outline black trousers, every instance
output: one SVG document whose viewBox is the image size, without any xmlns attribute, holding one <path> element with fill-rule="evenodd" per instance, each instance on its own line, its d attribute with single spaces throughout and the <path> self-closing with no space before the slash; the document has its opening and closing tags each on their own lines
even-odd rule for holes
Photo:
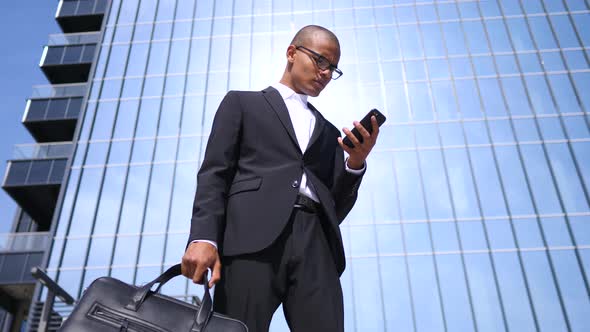
<svg viewBox="0 0 590 332">
<path fill-rule="evenodd" d="M 273 244 L 260 252 L 236 256 L 222 258 L 222 274 L 220 282 L 215 286 L 214 303 L 215 311 L 246 322 L 250 332 L 264 332 L 268 331 L 273 314 L 282 302 L 286 320 L 291 330 L 295 332 L 331 331 L 340 332 L 344 330 L 343 323 L 344 317 L 342 291 L 338 274 L 323 231 L 320 218 L 317 214 L 309 213 L 299 209 L 294 209 L 288 224 L 279 237 Z"/>
</svg>

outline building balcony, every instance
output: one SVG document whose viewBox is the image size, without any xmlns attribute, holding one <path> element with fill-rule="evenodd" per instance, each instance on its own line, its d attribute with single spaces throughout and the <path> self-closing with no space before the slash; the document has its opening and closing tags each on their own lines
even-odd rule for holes
<svg viewBox="0 0 590 332">
<path fill-rule="evenodd" d="M 67 161 L 72 152 L 73 146 L 71 142 L 64 143 L 21 145 L 15 146 L 13 158 L 8 163 L 2 187 L 17 203 L 20 207 L 44 229 L 48 229 L 54 212 Z"/>
<path fill-rule="evenodd" d="M 78 83 L 87 81 L 97 45 L 100 35 L 97 31 L 92 33 L 65 34 L 50 35 L 49 43 L 44 49 L 39 65 L 47 78 L 52 84 Z"/>
<path fill-rule="evenodd" d="M 67 84 L 65 85 L 59 85 L 35 87 L 33 95 L 27 102 L 25 111 L 22 122 L 37 142 L 41 143 L 45 142 L 68 141 L 72 140 L 80 110 L 82 106 L 83 97 L 86 91 L 86 84 Z"/>
<path fill-rule="evenodd" d="M 50 232 L 34 232 L 30 233 L 16 233 L 0 234 L 0 286 L 1 304 L 4 309 L 11 313 L 13 317 L 30 305 L 34 290 L 36 280 L 31 273 L 32 268 L 40 265 L 45 251 L 49 248 L 51 237 Z"/>
<path fill-rule="evenodd" d="M 62 30 L 64 33 L 79 32 L 96 31 L 100 30 L 106 10 L 107 0 L 63 0 L 59 2 L 56 14 L 56 19 Z"/>
</svg>

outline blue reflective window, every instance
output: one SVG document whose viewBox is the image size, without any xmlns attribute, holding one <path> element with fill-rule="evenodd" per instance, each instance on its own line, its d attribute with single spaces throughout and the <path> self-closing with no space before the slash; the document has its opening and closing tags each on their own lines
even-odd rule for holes
<svg viewBox="0 0 590 332">
<path fill-rule="evenodd" d="M 400 254 L 404 253 L 404 248 L 401 230 L 402 226 L 399 224 L 381 224 L 376 226 L 376 241 L 380 256 L 381 255 Z M 351 230 L 357 229 L 357 227 L 352 227 Z"/>
<path fill-rule="evenodd" d="M 149 175 L 150 167 L 142 165 L 140 166 L 131 166 L 129 169 L 122 208 L 118 233 L 122 234 L 131 233 L 136 233 L 140 232 L 143 215 L 148 182 L 149 184 Z M 126 242 L 127 239 L 123 239 L 126 241 L 120 241 L 121 237 L 117 242 L 117 246 L 121 242 Z M 135 243 L 134 250 L 137 251 L 137 243 Z"/>
<path fill-rule="evenodd" d="M 540 50 L 545 49 L 552 49 L 557 48 L 557 44 L 553 37 L 552 32 L 546 17 L 544 16 L 532 16 L 534 17 L 529 17 L 528 21 L 531 28 L 532 33 L 536 42 L 537 46 Z"/>
<path fill-rule="evenodd" d="M 71 268 L 74 267 L 80 267 L 84 266 L 86 255 L 85 255 L 88 245 L 89 239 L 85 237 L 86 238 L 77 238 L 67 239 L 65 247 L 61 264 L 61 267 Z"/>
<path fill-rule="evenodd" d="M 567 213 L 586 212 L 589 210 L 588 205 L 580 179 L 576 176 L 577 170 L 568 147 L 566 143 L 559 143 L 557 144 L 547 144 L 546 146 L 549 157 L 561 196 L 563 204 Z"/>
<path fill-rule="evenodd" d="M 544 140 L 559 140 L 565 138 L 561 125 L 559 117 L 551 117 L 549 118 L 538 118 L 538 124 Z"/>
<path fill-rule="evenodd" d="M 106 163 L 106 158 L 109 146 L 108 142 L 96 142 L 88 144 L 88 150 L 85 162 L 86 165 L 102 165 Z"/>
<path fill-rule="evenodd" d="M 426 83 L 408 83 L 408 92 L 411 103 L 411 109 L 414 120 L 419 121 L 426 121 L 434 119 L 434 115 L 432 109 L 432 105 L 430 97 L 428 91 L 428 87 Z"/>
<path fill-rule="evenodd" d="M 456 58 L 455 57 L 449 59 L 450 63 L 451 63 L 452 73 L 455 78 L 460 77 L 474 76 L 472 69 L 471 62 L 469 58 L 464 58 L 460 57 Z"/>
<path fill-rule="evenodd" d="M 174 161 L 176 157 L 176 152 L 178 143 L 177 142 L 177 138 L 173 137 L 174 138 L 160 138 L 157 140 L 155 153 L 154 158 L 155 162 L 169 161 Z"/>
<path fill-rule="evenodd" d="M 169 42 L 153 42 L 151 46 L 148 65 L 147 70 L 147 75 L 156 75 L 165 73 L 166 65 L 168 57 Z"/>
<path fill-rule="evenodd" d="M 399 188 L 399 194 L 402 218 L 407 220 L 418 219 L 426 219 L 426 215 L 424 209 L 424 202 L 422 198 L 422 192 L 418 189 L 420 176 L 418 172 L 418 168 L 419 166 L 416 159 L 416 153 L 412 151 L 400 151 L 394 153 L 395 169 L 397 173 L 397 177 Z"/>
<path fill-rule="evenodd" d="M 482 112 L 479 99 L 479 94 L 476 87 L 475 81 L 471 79 L 467 79 L 463 80 L 459 80 L 455 81 L 455 85 L 458 99 L 460 112 L 462 113 L 463 118 L 482 118 Z"/>
<path fill-rule="evenodd" d="M 507 214 L 506 207 L 502 191 L 498 177 L 491 149 L 487 147 L 470 148 L 475 178 L 476 178 L 478 185 L 479 196 L 481 203 L 484 216 L 503 216 Z"/>
<path fill-rule="evenodd" d="M 533 314 L 529 299 L 521 265 L 519 261 L 517 253 L 511 252 L 495 252 L 493 256 L 499 288 L 504 306 L 507 310 L 504 311 L 508 328 L 515 331 L 535 331 L 535 324 L 533 320 Z"/>
<path fill-rule="evenodd" d="M 120 102 L 119 109 L 114 127 L 113 138 L 129 138 L 133 137 L 133 131 L 134 131 L 137 114 L 139 100 L 126 100 Z"/>
<path fill-rule="evenodd" d="M 575 241 L 575 244 L 579 246 L 590 245 L 590 217 L 586 216 L 569 216 L 569 221 Z"/>
<path fill-rule="evenodd" d="M 543 3 L 539 0 L 528 0 L 530 1 L 526 1 L 522 2 L 522 5 L 526 14 L 543 14 L 545 11 L 543 7 Z"/>
<path fill-rule="evenodd" d="M 109 153 L 108 164 L 124 164 L 129 162 L 129 160 L 131 149 L 131 141 L 126 140 L 124 141 L 113 141 L 111 144 L 111 149 Z"/>
<path fill-rule="evenodd" d="M 580 36 L 583 45 L 587 47 L 590 46 L 590 14 L 586 13 L 581 14 L 572 14 L 573 21 L 578 33 Z"/>
<path fill-rule="evenodd" d="M 425 80 L 426 78 L 425 66 L 423 61 L 406 61 L 405 64 L 406 72 L 406 76 L 407 80 Z M 361 74 L 365 71 L 361 70 Z"/>
<path fill-rule="evenodd" d="M 512 132 L 511 124 L 509 120 L 488 120 L 488 125 L 490 129 L 490 133 L 492 138 L 492 141 L 496 143 L 505 143 L 514 142 L 515 140 L 514 136 Z"/>
<path fill-rule="evenodd" d="M 92 134 L 91 138 L 94 140 L 103 139 L 109 139 L 113 128 L 112 124 L 114 121 L 115 114 L 117 106 L 117 102 L 99 102 L 97 110 L 96 115 L 94 119 L 94 125 L 92 130 Z"/>
<path fill-rule="evenodd" d="M 498 74 L 503 75 L 517 74 L 521 73 L 516 62 L 514 55 L 508 54 L 510 55 L 499 55 L 495 57 L 497 66 L 498 68 Z"/>
<path fill-rule="evenodd" d="M 485 122 L 481 121 L 469 121 L 462 123 L 465 129 L 465 133 L 468 144 L 472 145 L 477 144 L 489 144 L 490 142 L 489 140 Z"/>
<path fill-rule="evenodd" d="M 558 283 L 560 287 L 561 297 L 565 306 L 571 330 L 576 330 L 583 331 L 590 323 L 590 301 L 586 292 L 582 291 L 585 288 L 584 279 L 580 266 L 576 257 L 576 253 L 572 250 L 557 250 L 555 251 L 550 251 Z"/>
<path fill-rule="evenodd" d="M 496 75 L 496 72 L 493 60 L 494 59 L 490 56 L 477 56 L 472 58 L 473 65 L 477 76 L 485 76 Z"/>
<path fill-rule="evenodd" d="M 138 7 L 138 0 L 132 0 L 128 1 L 121 1 L 121 6 L 119 10 L 118 21 L 117 19 L 117 24 L 132 23 L 135 21 L 135 18 Z M 115 10 L 114 13 L 116 13 L 116 8 L 114 5 L 111 10 Z M 117 17 L 117 15 L 110 15 L 114 17 L 112 18 Z"/>
<path fill-rule="evenodd" d="M 534 308 L 539 325 L 543 329 L 550 331 L 567 331 L 555 285 L 545 251 L 538 251 L 536 252 L 522 252 L 523 262 L 528 282 Z"/>
<path fill-rule="evenodd" d="M 463 145 L 465 144 L 461 124 L 457 122 L 451 122 L 447 123 L 439 123 L 438 125 L 440 132 L 443 147 L 444 146 Z"/>
<path fill-rule="evenodd" d="M 523 18 L 507 18 L 506 21 L 511 37 L 514 47 L 516 51 L 521 51 L 534 50 L 536 49 L 528 30 L 527 24 Z"/>
<path fill-rule="evenodd" d="M 573 88 L 568 75 L 562 74 L 557 75 L 547 75 L 552 91 L 556 101 L 557 105 L 562 113 L 574 113 L 581 112 L 580 105 L 579 105 L 576 97 L 576 93 Z M 578 94 L 585 94 L 581 91 L 578 91 Z"/>
<path fill-rule="evenodd" d="M 123 80 L 123 90 L 121 96 L 123 98 L 139 98 L 141 95 L 141 91 L 143 83 L 143 78 L 132 78 L 130 79 L 128 78 Z"/>
<path fill-rule="evenodd" d="M 436 7 L 433 5 L 418 5 L 417 3 L 416 10 L 417 16 L 419 20 L 419 21 L 423 22 L 430 21 L 435 21 L 438 19 L 436 11 Z M 376 10 L 377 13 L 381 10 Z"/>
<path fill-rule="evenodd" d="M 494 276 L 488 254 L 464 254 L 466 268 L 475 316 L 480 331 L 500 331 L 504 329 L 504 323 L 497 291 L 493 276 Z"/>
<path fill-rule="evenodd" d="M 521 145 L 522 156 L 530 179 L 545 179 L 545 181 L 531 181 L 530 184 L 533 192 L 533 196 L 539 213 L 543 214 L 556 213 L 562 213 L 557 197 L 557 194 L 553 185 L 551 173 L 550 175 L 547 161 L 543 153 L 541 146 L 537 144 L 531 144 L 529 145 Z"/>
<path fill-rule="evenodd" d="M 177 164 L 173 191 L 173 195 L 170 213 L 170 222 L 168 230 L 172 232 L 176 231 L 181 232 L 186 232 L 186 213 L 184 209 L 192 206 L 196 187 L 196 175 L 198 170 L 198 166 L 196 162 L 192 163 L 187 163 Z"/>
<path fill-rule="evenodd" d="M 484 78 L 479 80 L 479 87 L 482 100 L 485 111 L 487 116 L 495 117 L 496 116 L 506 116 L 506 109 L 503 98 L 497 78 Z"/>
<path fill-rule="evenodd" d="M 436 259 L 441 292 L 442 296 L 446 327 L 450 331 L 474 331 L 475 327 L 471 311 L 470 301 L 461 256 L 457 255 L 436 255 Z"/>
<path fill-rule="evenodd" d="M 510 221 L 505 219 L 490 219 L 484 221 L 488 237 L 490 244 L 490 249 L 513 249 L 517 247 L 514 241 L 514 236 L 511 228 Z"/>
<path fill-rule="evenodd" d="M 136 132 L 135 137 L 152 137 L 156 135 L 157 122 L 159 117 L 160 105 L 161 99 L 143 99 L 139 111 L 139 115 L 138 119 Z"/>
<path fill-rule="evenodd" d="M 543 114 L 554 113 L 556 112 L 551 95 L 546 82 L 543 76 L 525 76 L 525 80 L 533 107 L 537 114 Z"/>
<path fill-rule="evenodd" d="M 76 198 L 70 226 L 68 234 L 70 236 L 86 236 L 90 234 L 98 197 L 100 183 L 102 179 L 103 168 L 86 168 L 82 173 L 82 177 Z M 78 247 L 76 254 L 79 255 L 79 249 Z"/>
<path fill-rule="evenodd" d="M 56 281 L 63 289 L 73 297 L 77 298 L 80 291 L 80 287 L 82 274 L 82 270 L 74 269 L 76 270 L 61 270 Z"/>
<path fill-rule="evenodd" d="M 569 234 L 565 219 L 562 217 L 544 217 L 540 218 L 543 231 L 548 247 L 572 246 L 572 240 Z"/>
<path fill-rule="evenodd" d="M 582 70 L 590 68 L 584 56 L 584 52 L 581 50 L 573 50 L 571 51 L 565 51 L 563 52 L 565 57 L 566 62 L 569 69 L 570 70 Z"/>
<path fill-rule="evenodd" d="M 449 177 L 449 180 L 456 212 L 458 218 L 470 218 L 479 217 L 480 213 L 479 212 L 470 166 L 467 157 L 465 149 L 446 149 L 444 151 L 446 159 Z"/>
<path fill-rule="evenodd" d="M 416 327 L 416 331 L 440 331 L 444 330 L 441 309 L 441 300 L 439 296 L 436 274 L 433 263 L 433 256 L 426 255 L 424 256 L 411 256 L 407 257 L 409 269 L 409 273 L 412 287 L 412 292 Z"/>
<path fill-rule="evenodd" d="M 521 77 L 506 77 L 501 79 L 503 91 L 509 110 L 511 115 L 527 115 L 531 114 L 531 109 L 528 102 L 527 91 L 526 93 Z"/>
<path fill-rule="evenodd" d="M 393 154 L 389 152 L 385 152 L 383 153 L 376 153 L 371 156 L 371 164 L 375 169 L 375 173 L 372 175 L 366 174 L 365 180 L 372 188 L 379 188 L 378 192 L 371 194 L 371 199 L 374 203 L 373 213 L 375 220 L 386 221 L 400 220 L 396 187 L 393 176 L 390 176 L 386 181 L 388 185 L 382 186 L 384 180 L 382 176 L 384 174 L 393 174 L 394 169 Z"/>
<path fill-rule="evenodd" d="M 119 236 L 117 236 L 115 246 L 113 258 L 112 265 L 117 266 L 121 265 L 125 266 L 134 265 L 136 264 L 138 250 L 139 248 L 139 236 L 135 235 L 132 236 L 126 235 L 121 236 L 120 232 L 121 233 L 125 233 L 119 230 Z M 136 231 L 134 232 L 139 232 L 139 229 Z M 119 279 L 123 281 L 125 279 Z"/>
<path fill-rule="evenodd" d="M 126 62 L 128 54 L 129 45 L 113 45 L 110 52 L 109 59 L 106 72 L 105 77 L 120 77 L 124 75 L 125 65 L 126 67 Z"/>
<path fill-rule="evenodd" d="M 521 3 L 510 0 L 498 0 L 498 1 L 502 8 L 504 16 L 505 15 L 517 15 L 522 14 L 522 10 L 521 9 L 520 4 Z"/>
<path fill-rule="evenodd" d="M 137 17 L 137 22 L 150 22 L 154 20 L 156 12 L 157 2 L 151 1 L 140 1 L 139 6 Z"/>
<path fill-rule="evenodd" d="M 189 52 L 189 41 L 185 40 L 177 40 L 172 42 L 170 53 L 170 58 L 173 61 L 169 61 L 167 72 L 170 73 L 185 73 L 187 69 L 187 64 Z"/>
<path fill-rule="evenodd" d="M 514 129 L 516 132 L 516 136 L 520 142 L 529 141 L 537 141 L 541 139 L 537 130 L 536 124 L 534 119 L 514 119 L 512 123 L 514 124 Z"/>
<path fill-rule="evenodd" d="M 400 35 L 400 38 L 402 53 L 405 58 L 411 58 L 422 57 L 423 53 L 420 41 L 420 35 L 415 25 L 405 25 L 398 27 Z"/>
<path fill-rule="evenodd" d="M 433 246 L 433 251 L 437 252 L 452 251 L 457 251 L 460 249 L 459 245 L 457 229 L 454 222 L 430 222 Z"/>
<path fill-rule="evenodd" d="M 519 248 L 539 248 L 545 246 L 541 233 L 541 229 L 539 227 L 539 221 L 536 219 L 513 219 L 513 225 L 515 230 L 515 234 L 517 238 Z"/>
<path fill-rule="evenodd" d="M 350 255 L 354 257 L 357 256 L 363 256 L 376 255 L 377 251 L 377 246 L 375 230 L 375 225 L 356 225 L 351 227 L 351 234 L 353 234 L 350 238 Z"/>
<path fill-rule="evenodd" d="M 193 15 L 196 5 L 197 1 L 195 0 L 177 0 L 176 10 L 176 14 L 175 19 L 192 19 L 194 14 Z"/>
<path fill-rule="evenodd" d="M 111 79 L 103 81 L 103 84 L 100 98 L 103 99 L 110 99 L 119 98 L 121 91 L 122 80 L 120 79 Z"/>
<path fill-rule="evenodd" d="M 535 53 L 523 53 L 517 55 L 518 60 L 520 64 L 522 72 L 525 73 L 535 73 L 542 72 L 543 70 L 539 61 L 538 55 Z"/>
<path fill-rule="evenodd" d="M 454 95 L 452 83 L 448 81 L 441 81 L 439 82 L 432 82 L 431 86 L 432 90 L 432 93 L 435 105 L 435 109 L 439 120 L 445 120 L 458 119 L 459 117 L 455 95 Z"/>
<path fill-rule="evenodd" d="M 193 26 L 193 30 L 192 34 L 193 38 L 196 37 L 209 37 L 211 34 L 213 20 L 209 19 L 198 19 L 194 21 Z M 194 42 L 205 42 L 209 45 L 209 39 L 196 39 L 198 40 L 194 40 Z M 208 53 L 207 52 L 208 48 L 204 49 L 200 49 L 200 51 Z"/>
<path fill-rule="evenodd" d="M 450 73 L 449 64 L 447 59 L 431 59 L 427 61 L 430 79 L 446 79 L 450 78 Z"/>
<path fill-rule="evenodd" d="M 481 53 L 487 53 L 490 51 L 488 47 L 487 38 L 481 21 L 477 20 L 477 21 L 463 21 L 463 27 L 470 51 L 472 54 Z"/>
<path fill-rule="evenodd" d="M 382 295 L 385 311 L 385 320 L 387 331 L 393 331 L 397 330 L 404 331 L 410 331 L 414 329 L 412 318 L 412 303 L 410 297 L 407 271 L 404 257 L 381 257 L 380 260 L 381 267 Z"/>
<path fill-rule="evenodd" d="M 522 168 L 518 152 L 515 146 L 496 146 L 496 155 L 500 171 L 509 208 L 512 215 L 529 215 L 534 214 L 534 211 L 531 199 L 531 195 L 528 189 L 525 175 Z"/>
<path fill-rule="evenodd" d="M 380 27 L 377 29 L 378 37 L 379 37 L 378 44 L 381 53 L 381 57 L 383 60 L 400 59 L 400 53 L 398 36 L 396 27 Z"/>
<path fill-rule="evenodd" d="M 566 0 L 567 8 L 571 11 L 584 10 L 588 9 L 587 5 L 584 0 Z"/>
<path fill-rule="evenodd" d="M 138 139 L 140 140 L 135 140 L 132 152 L 131 163 L 145 163 L 152 162 L 152 158 L 154 151 L 155 139 Z"/>
<path fill-rule="evenodd" d="M 502 19 L 494 19 L 492 20 L 486 20 L 485 23 L 489 37 L 489 38 L 493 52 L 511 52 L 512 48 L 508 34 L 506 28 Z"/>
<path fill-rule="evenodd" d="M 486 250 L 488 249 L 483 223 L 480 221 L 462 221 L 457 223 L 462 249 L 467 251 Z"/>
<path fill-rule="evenodd" d="M 358 26 L 373 25 L 375 24 L 374 19 L 375 16 L 373 12 L 373 8 L 356 8 L 355 11 L 355 25 Z"/>
<path fill-rule="evenodd" d="M 119 42 L 126 43 L 130 42 L 133 30 L 133 26 L 129 25 L 125 25 L 127 26 L 117 26 L 114 35 L 113 42 Z"/>
<path fill-rule="evenodd" d="M 143 96 L 158 97 L 162 95 L 163 91 L 164 80 L 164 76 L 154 76 L 150 77 L 146 77 L 144 84 L 143 91 Z"/>
<path fill-rule="evenodd" d="M 182 119 L 180 124 L 181 128 L 181 135 L 189 135 L 201 133 L 203 131 L 202 122 L 202 114 L 204 110 L 204 96 L 192 96 L 190 97 L 186 97 L 184 102 L 184 106 L 182 114 Z"/>
<path fill-rule="evenodd" d="M 142 265 L 145 264 L 161 264 L 163 258 L 164 248 L 164 243 L 165 235 L 145 235 L 141 237 L 141 241 L 139 253 L 138 264 Z M 147 280 L 145 281 L 150 281 L 158 274 L 154 274 L 152 277 L 146 276 Z"/>
<path fill-rule="evenodd" d="M 578 40 L 569 19 L 568 15 L 551 15 L 549 17 L 558 40 L 560 48 L 569 48 L 580 47 Z"/>
<path fill-rule="evenodd" d="M 357 321 L 363 321 L 363 328 L 370 330 L 380 330 L 384 328 L 385 321 L 383 309 L 383 303 L 374 300 L 381 298 L 381 286 L 379 280 L 379 267 L 377 259 L 373 258 L 365 258 L 361 259 L 353 259 L 351 262 L 353 275 L 358 277 L 353 279 L 353 283 L 355 298 L 355 302 L 360 303 L 364 303 L 367 305 L 356 306 L 354 310 Z"/>
<path fill-rule="evenodd" d="M 95 237 L 91 239 L 91 243 L 88 255 L 87 266 L 110 266 L 111 257 L 114 243 L 114 237 L 110 236 L 108 237 Z"/>
<path fill-rule="evenodd" d="M 438 10 L 438 12 L 440 20 L 454 20 L 459 18 L 459 14 L 455 3 L 439 3 L 437 4 Z"/>
<path fill-rule="evenodd" d="M 544 52 L 540 53 L 543 66 L 546 72 L 547 71 L 560 71 L 565 70 L 565 67 L 563 62 L 561 58 L 560 52 L 556 51 L 557 52 Z"/>
<path fill-rule="evenodd" d="M 562 1 L 544 1 L 545 5 L 546 12 L 549 13 L 558 12 L 562 12 L 566 10 L 564 6 Z"/>
<path fill-rule="evenodd" d="M 462 55 L 467 54 L 467 50 L 463 33 L 460 23 L 456 22 L 450 22 L 448 23 L 443 23 L 443 30 L 445 39 L 447 46 L 447 52 L 451 55 Z"/>
<path fill-rule="evenodd" d="M 395 8 L 396 12 L 397 22 L 399 24 L 416 23 L 417 21 L 416 13 L 414 7 L 415 6 L 400 6 Z"/>
<path fill-rule="evenodd" d="M 567 129 L 568 139 L 577 139 L 590 138 L 590 132 L 588 127 L 583 116 L 566 116 L 562 118 L 566 129 Z"/>
<path fill-rule="evenodd" d="M 441 152 L 437 150 L 423 150 L 419 152 L 422 173 L 424 192 L 430 219 L 438 219 L 453 218 L 453 212 L 451 208 L 451 203 L 449 195 L 449 191 L 444 170 L 444 165 L 441 157 Z M 435 127 L 432 132 L 436 133 Z"/>
<path fill-rule="evenodd" d="M 441 34 L 441 29 L 439 24 L 426 24 L 421 26 L 424 43 L 424 49 L 426 57 L 446 56 L 444 41 L 443 37 Z"/>
</svg>

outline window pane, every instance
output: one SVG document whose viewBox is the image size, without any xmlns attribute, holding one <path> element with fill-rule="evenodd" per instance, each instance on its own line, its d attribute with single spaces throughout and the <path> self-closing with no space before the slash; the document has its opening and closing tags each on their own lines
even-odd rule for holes
<svg viewBox="0 0 590 332">
<path fill-rule="evenodd" d="M 465 274 L 462 263 L 461 256 L 457 255 L 437 255 L 436 258 L 440 282 L 443 301 L 446 327 L 448 331 L 474 331 L 474 325 L 467 286 L 465 279 Z"/>
<path fill-rule="evenodd" d="M 527 215 L 534 214 L 534 211 L 524 172 L 521 166 L 520 158 L 516 147 L 512 146 L 499 146 L 495 148 L 499 167 L 502 178 L 504 184 L 504 188 L 508 202 L 511 215 Z"/>
<path fill-rule="evenodd" d="M 412 292 L 416 327 L 416 331 L 427 332 L 440 331 L 444 330 L 442 318 L 441 307 L 436 278 L 436 274 L 433 264 L 433 256 L 427 255 L 423 256 L 407 256 L 409 272 L 412 288 Z"/>
</svg>

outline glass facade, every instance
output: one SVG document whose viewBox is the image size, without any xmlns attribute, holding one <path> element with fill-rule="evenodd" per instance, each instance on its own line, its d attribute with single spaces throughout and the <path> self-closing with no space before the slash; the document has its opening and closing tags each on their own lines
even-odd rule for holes
<svg viewBox="0 0 590 332">
<path fill-rule="evenodd" d="M 348 266 L 341 280 L 344 289 L 346 331 L 583 331 L 590 326 L 590 212 L 589 201 L 590 173 L 590 7 L 587 0 L 490 0 L 472 1 L 382 0 L 152 0 L 112 0 L 100 46 L 100 52 L 75 141 L 75 153 L 58 214 L 48 273 L 76 298 L 93 279 L 106 274 L 139 285 L 181 260 L 187 239 L 198 170 L 216 108 L 228 89 L 260 90 L 280 79 L 285 63 L 285 51 L 294 33 L 305 24 L 317 24 L 332 29 L 341 40 L 343 76 L 311 102 L 338 127 L 348 126 L 375 106 L 389 118 L 368 161 L 368 168 L 356 206 L 342 225 Z M 201 290 L 179 277 L 163 288 L 165 293 L 188 301 Z M 288 331 L 280 309 L 271 325 L 271 331 Z"/>
</svg>

